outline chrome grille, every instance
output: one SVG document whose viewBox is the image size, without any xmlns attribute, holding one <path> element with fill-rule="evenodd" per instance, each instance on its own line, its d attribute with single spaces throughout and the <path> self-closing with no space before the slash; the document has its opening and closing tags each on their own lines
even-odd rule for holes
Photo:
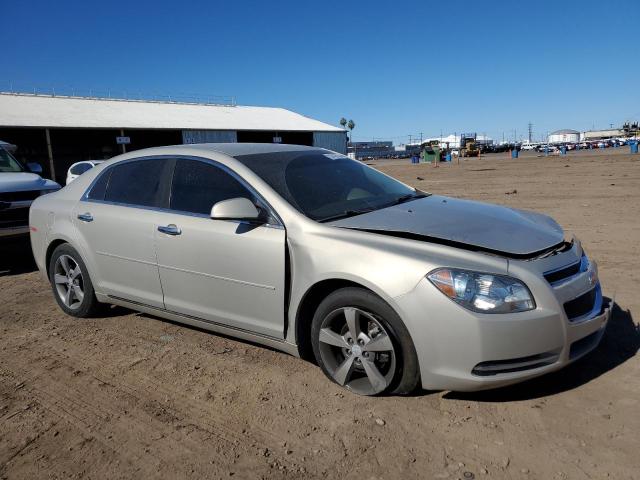
<svg viewBox="0 0 640 480">
<path fill-rule="evenodd" d="M 26 226 L 29 224 L 29 206 L 24 208 L 20 208 L 4 210 L 0 210 L 0 229 L 7 228 L 12 228 Z"/>
<path fill-rule="evenodd" d="M 597 289 L 594 288 L 574 299 L 564 303 L 564 309 L 568 319 L 571 320 L 584 316 L 594 309 L 597 296 Z"/>
<path fill-rule="evenodd" d="M 573 263 L 544 273 L 543 275 L 546 280 L 552 285 L 560 283 L 580 273 L 585 272 L 589 269 L 589 261 L 584 252 L 583 252 L 579 261 Z"/>
<path fill-rule="evenodd" d="M 578 262 L 554 271 L 548 272 L 544 274 L 544 278 L 551 284 L 556 283 L 579 273 L 580 271 L 581 262 L 579 260 Z"/>
<path fill-rule="evenodd" d="M 0 192 L 0 201 L 7 202 L 12 202 L 33 200 L 40 196 L 40 190 L 30 190 L 28 191 L 6 192 Z"/>
</svg>

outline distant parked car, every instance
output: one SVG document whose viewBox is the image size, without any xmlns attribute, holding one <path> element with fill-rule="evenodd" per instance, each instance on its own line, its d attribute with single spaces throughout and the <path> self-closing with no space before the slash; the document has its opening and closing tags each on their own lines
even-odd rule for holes
<svg viewBox="0 0 640 480">
<path fill-rule="evenodd" d="M 80 175 L 90 169 L 104 162 L 104 160 L 88 160 L 74 163 L 68 170 L 66 181 L 66 186 L 70 183 Z"/>
<path fill-rule="evenodd" d="M 537 147 L 537 151 L 540 152 L 545 153 L 543 152 L 547 151 L 550 153 L 558 152 L 559 150 L 557 146 L 555 145 L 540 145 Z"/>
<path fill-rule="evenodd" d="M 531 150 L 535 150 L 536 146 L 533 144 L 524 144 L 521 146 L 521 150 L 524 151 Z"/>
<path fill-rule="evenodd" d="M 0 238 L 24 235 L 29 233 L 29 209 L 34 199 L 44 194 L 52 192 L 61 188 L 59 184 L 51 180 L 44 179 L 39 175 L 42 171 L 42 167 L 36 163 L 30 163 L 25 166 L 11 154 L 17 148 L 13 145 L 5 142 L 0 142 Z"/>
</svg>

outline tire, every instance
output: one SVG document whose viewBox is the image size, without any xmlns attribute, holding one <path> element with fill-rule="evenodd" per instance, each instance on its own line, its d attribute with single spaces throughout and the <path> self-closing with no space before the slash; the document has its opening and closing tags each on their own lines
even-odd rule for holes
<svg viewBox="0 0 640 480">
<path fill-rule="evenodd" d="M 52 254 L 49 264 L 49 278 L 54 296 L 61 309 L 67 314 L 75 317 L 84 318 L 96 316 L 100 309 L 101 305 L 96 298 L 94 289 L 85 264 L 77 251 L 70 245 L 65 243 L 57 247 Z"/>
<path fill-rule="evenodd" d="M 311 330 L 313 351 L 318 364 L 329 379 L 355 393 L 363 395 L 399 394 L 408 394 L 415 390 L 419 381 L 419 369 L 417 356 L 413 342 L 403 322 L 392 308 L 378 296 L 364 288 L 348 287 L 336 291 L 327 296 L 319 305 L 313 317 Z"/>
</svg>

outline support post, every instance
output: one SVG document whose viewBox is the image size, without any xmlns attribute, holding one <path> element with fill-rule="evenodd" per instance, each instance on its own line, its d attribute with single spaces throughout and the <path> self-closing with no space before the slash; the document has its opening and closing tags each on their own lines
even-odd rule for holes
<svg viewBox="0 0 640 480">
<path fill-rule="evenodd" d="M 55 177 L 55 170 L 51 143 L 50 134 L 49 128 L 45 128 L 45 134 L 47 146 L 48 155 L 51 180 L 52 178 L 55 182 L 56 175 Z"/>
</svg>

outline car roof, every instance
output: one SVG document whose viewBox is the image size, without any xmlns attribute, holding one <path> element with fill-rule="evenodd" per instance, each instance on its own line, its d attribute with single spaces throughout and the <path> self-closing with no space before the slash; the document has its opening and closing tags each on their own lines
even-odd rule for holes
<svg viewBox="0 0 640 480">
<path fill-rule="evenodd" d="M 205 143 L 201 144 L 185 144 L 153 147 L 137 150 L 133 150 L 114 157 L 100 164 L 105 165 L 146 157 L 156 157 L 176 155 L 197 156 L 202 156 L 216 159 L 218 161 L 225 162 L 224 158 L 218 157 L 221 155 L 236 160 L 242 157 L 258 154 L 280 153 L 287 152 L 308 152 L 329 153 L 330 151 L 319 147 L 285 144 L 251 143 Z"/>
<path fill-rule="evenodd" d="M 315 147 L 300 145 L 283 144 L 261 143 L 205 143 L 201 144 L 190 144 L 178 145 L 166 148 L 184 149 L 208 151 L 220 153 L 233 157 L 255 154 L 273 153 L 299 151 L 316 151 L 321 149 L 319 147 Z"/>
<path fill-rule="evenodd" d="M 16 148 L 17 149 L 16 145 L 0 140 L 0 148 L 1 148 L 9 152 L 15 152 Z"/>
<path fill-rule="evenodd" d="M 102 163 L 103 163 L 108 160 L 83 160 L 74 163 L 69 167 L 72 167 L 76 165 L 86 163 L 90 163 L 96 165 Z"/>
</svg>

